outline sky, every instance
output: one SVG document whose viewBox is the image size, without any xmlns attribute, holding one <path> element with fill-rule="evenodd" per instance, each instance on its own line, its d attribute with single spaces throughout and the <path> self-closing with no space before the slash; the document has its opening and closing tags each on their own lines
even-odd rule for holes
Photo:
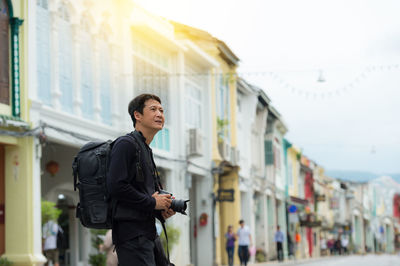
<svg viewBox="0 0 400 266">
<path fill-rule="evenodd" d="M 346 170 L 365 171 L 381 174 L 400 173 L 400 17 L 397 13 L 400 9 L 400 1 L 394 0 L 275 0 L 134 0 L 151 12 L 169 19 L 205 30 L 226 43 L 240 59 L 239 74 L 249 82 L 263 89 L 272 100 L 272 104 L 277 108 L 289 130 L 286 136 L 290 142 L 302 149 L 303 154 L 329 170 Z"/>
</svg>

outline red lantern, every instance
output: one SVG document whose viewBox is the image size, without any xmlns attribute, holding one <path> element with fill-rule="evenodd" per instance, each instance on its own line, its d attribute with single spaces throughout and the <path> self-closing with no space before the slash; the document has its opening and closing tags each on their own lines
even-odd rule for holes
<svg viewBox="0 0 400 266">
<path fill-rule="evenodd" d="M 199 221 L 200 226 L 204 226 L 207 225 L 208 219 L 208 215 L 206 213 L 202 213 L 200 216 Z"/>
<path fill-rule="evenodd" d="M 46 170 L 52 175 L 50 176 L 54 176 L 59 170 L 59 164 L 57 162 L 53 161 L 49 161 L 46 165 Z"/>
</svg>

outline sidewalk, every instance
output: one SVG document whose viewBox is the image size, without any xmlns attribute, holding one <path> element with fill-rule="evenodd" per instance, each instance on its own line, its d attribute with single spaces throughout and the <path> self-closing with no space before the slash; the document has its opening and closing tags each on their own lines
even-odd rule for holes
<svg viewBox="0 0 400 266">
<path fill-rule="evenodd" d="M 336 256 L 323 256 L 325 257 L 310 258 L 294 260 L 286 260 L 280 263 L 277 261 L 271 261 L 260 263 L 248 263 L 248 266 L 270 266 L 274 265 L 278 266 L 293 265 L 299 265 L 307 263 L 315 263 L 319 261 L 325 260 L 329 260 L 337 258 Z"/>
</svg>

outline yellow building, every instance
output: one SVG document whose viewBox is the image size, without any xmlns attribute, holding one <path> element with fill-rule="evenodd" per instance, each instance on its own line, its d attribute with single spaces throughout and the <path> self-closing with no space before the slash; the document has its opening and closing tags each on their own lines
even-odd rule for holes
<svg viewBox="0 0 400 266">
<path fill-rule="evenodd" d="M 239 228 L 238 222 L 241 218 L 240 203 L 239 178 L 238 172 L 240 168 L 236 164 L 237 131 L 236 126 L 236 89 L 237 77 L 236 70 L 238 65 L 239 59 L 224 42 L 201 30 L 177 23 L 173 23 L 178 38 L 187 38 L 194 42 L 220 64 L 209 73 L 212 89 L 211 96 L 212 124 L 212 156 L 214 176 L 214 185 L 213 189 L 214 201 L 214 212 L 215 252 L 214 256 L 216 264 L 227 264 L 227 257 L 225 249 L 225 235 L 228 225 L 234 225 L 234 232 Z"/>
<path fill-rule="evenodd" d="M 41 253 L 40 217 L 33 211 L 40 209 L 40 184 L 32 179 L 32 169 L 34 138 L 35 131 L 29 129 L 28 118 L 28 100 L 27 89 L 28 85 L 27 60 L 26 54 L 28 49 L 27 40 L 28 1 L 16 0 L 0 0 L 0 82 L 0 196 L 0 254 L 13 262 L 15 266 L 22 265 L 36 265 L 41 264 L 46 260 Z"/>
</svg>

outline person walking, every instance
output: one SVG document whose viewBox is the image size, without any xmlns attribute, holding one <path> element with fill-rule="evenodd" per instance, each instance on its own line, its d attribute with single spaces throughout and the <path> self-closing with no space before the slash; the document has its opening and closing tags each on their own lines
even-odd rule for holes
<svg viewBox="0 0 400 266">
<path fill-rule="evenodd" d="M 238 240 L 238 245 L 239 245 L 238 249 L 238 253 L 240 261 L 240 265 L 247 265 L 249 258 L 249 247 L 252 243 L 251 235 L 249 227 L 245 225 L 244 220 L 240 220 L 239 223 L 240 227 L 237 232 Z"/>
<path fill-rule="evenodd" d="M 228 228 L 226 235 L 225 233 L 226 243 L 226 249 L 228 257 L 228 264 L 229 266 L 233 266 L 234 244 L 235 246 L 236 237 L 233 231 L 233 229 L 232 225 L 229 225 Z"/>
<path fill-rule="evenodd" d="M 334 243 L 335 254 L 340 255 L 342 254 L 341 236 L 339 235 L 337 239 Z"/>
<path fill-rule="evenodd" d="M 343 254 L 346 255 L 347 255 L 348 251 L 348 247 L 349 241 L 347 236 L 343 236 L 341 240 L 341 245 L 343 250 Z"/>
<path fill-rule="evenodd" d="M 114 143 L 111 152 L 107 185 L 112 201 L 117 203 L 115 207 L 112 228 L 112 236 L 116 249 L 119 266 L 129 266 L 133 265 L 154 266 L 158 257 L 160 244 L 155 225 L 155 217 L 163 222 L 176 213 L 170 207 L 172 200 L 170 194 L 159 194 L 161 186 L 154 161 L 152 150 L 149 146 L 157 132 L 163 128 L 165 120 L 163 108 L 159 97 L 151 94 L 141 94 L 133 99 L 129 104 L 128 109 L 135 131 L 119 138 Z"/>
<path fill-rule="evenodd" d="M 42 228 L 43 248 L 44 254 L 48 261 L 44 264 L 47 266 L 50 261 L 52 262 L 54 266 L 59 266 L 59 250 L 57 246 L 57 235 L 60 230 L 61 234 L 63 232 L 61 227 L 57 224 L 57 222 L 53 220 L 49 220 L 44 224 Z"/>
<path fill-rule="evenodd" d="M 115 247 L 112 241 L 112 230 L 108 230 L 104 238 L 103 243 L 104 244 L 100 244 L 99 249 L 102 252 L 106 252 L 107 257 L 106 261 L 106 265 L 109 266 L 118 266 L 118 260 L 117 255 L 114 249 Z"/>
<path fill-rule="evenodd" d="M 277 225 L 277 230 L 274 237 L 274 241 L 276 242 L 277 253 L 278 261 L 281 262 L 283 261 L 283 250 L 284 234 L 280 231 L 280 227 L 281 226 Z"/>
</svg>

